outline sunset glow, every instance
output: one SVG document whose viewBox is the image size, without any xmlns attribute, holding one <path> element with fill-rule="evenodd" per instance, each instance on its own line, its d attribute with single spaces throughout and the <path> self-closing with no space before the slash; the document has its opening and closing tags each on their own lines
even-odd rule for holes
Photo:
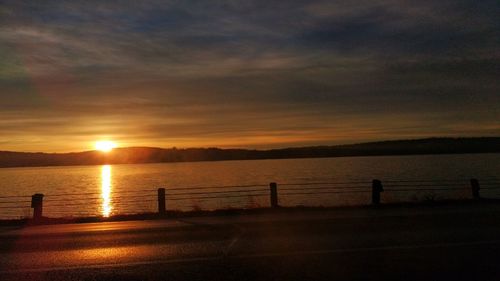
<svg viewBox="0 0 500 281">
<path fill-rule="evenodd" d="M 346 144 L 373 141 L 435 137 L 468 137 L 497 136 L 500 131 L 499 119 L 500 99 L 498 92 L 498 31 L 495 1 L 397 1 L 381 0 L 360 2 L 315 0 L 291 1 L 160 1 L 96 1 L 96 5 L 83 1 L 0 0 L 0 98 L 0 151 L 75 153 L 98 141 L 120 140 L 119 146 L 177 148 L 208 147 L 265 149 Z"/>
<path fill-rule="evenodd" d="M 111 141 L 97 141 L 95 144 L 95 149 L 104 152 L 109 152 L 117 146 L 115 142 Z"/>
</svg>

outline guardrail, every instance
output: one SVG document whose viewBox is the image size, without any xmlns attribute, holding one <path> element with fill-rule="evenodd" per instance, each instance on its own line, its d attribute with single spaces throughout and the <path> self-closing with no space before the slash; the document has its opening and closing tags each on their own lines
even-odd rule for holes
<svg viewBox="0 0 500 281">
<path fill-rule="evenodd" d="M 156 201 L 158 214 L 163 215 L 167 214 L 168 201 L 203 200 L 213 200 L 230 198 L 257 197 L 269 197 L 269 207 L 276 208 L 280 207 L 279 199 L 300 196 L 339 194 L 371 193 L 371 204 L 376 206 L 381 204 L 382 193 L 391 193 L 425 191 L 464 191 L 468 189 L 473 200 L 480 200 L 480 190 L 500 189 L 500 180 L 485 180 L 480 184 L 478 180 L 473 178 L 468 183 L 456 180 L 388 180 L 383 182 L 377 179 L 372 180 L 372 182 L 364 181 L 333 182 L 283 183 L 272 182 L 268 184 L 213 186 L 183 187 L 134 190 L 115 192 L 119 196 L 113 196 L 114 201 L 113 206 L 118 206 L 136 201 L 153 203 Z M 33 210 L 33 219 L 37 220 L 43 217 L 44 204 L 50 207 L 72 207 L 76 209 L 80 206 L 88 205 L 89 200 L 104 200 L 101 193 L 65 193 L 44 195 L 39 193 L 29 196 L 0 196 L 0 209 L 26 209 L 26 204 L 30 203 Z M 80 198 L 69 198 L 75 196 Z M 463 185 L 468 185 L 467 189 Z"/>
</svg>

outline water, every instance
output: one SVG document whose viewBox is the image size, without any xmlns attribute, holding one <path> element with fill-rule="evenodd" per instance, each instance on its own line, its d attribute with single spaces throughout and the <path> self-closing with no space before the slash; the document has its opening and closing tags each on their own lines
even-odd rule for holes
<svg viewBox="0 0 500 281">
<path fill-rule="evenodd" d="M 382 194 L 383 202 L 425 200 L 470 197 L 469 179 L 476 176 L 484 188 L 486 183 L 493 183 L 487 187 L 497 187 L 500 180 L 500 154 L 464 154 L 460 155 L 438 155 L 398 156 L 265 160 L 120 165 L 25 168 L 0 169 L 0 218 L 15 218 L 31 216 L 30 197 L 11 198 L 7 196 L 30 196 L 36 193 L 44 193 L 44 215 L 53 217 L 98 215 L 103 216 L 125 213 L 153 212 L 157 209 L 156 192 L 157 187 L 167 187 L 167 208 L 176 210 L 265 207 L 269 205 L 268 182 L 278 182 L 281 205 L 308 205 L 315 206 L 365 204 L 370 202 L 370 181 L 375 178 L 381 179 L 388 190 Z M 203 198 L 208 194 L 172 195 L 176 193 L 198 193 L 243 190 L 256 190 L 252 192 L 216 193 L 209 195 L 219 198 Z M 257 185 L 252 187 L 213 188 L 197 190 L 187 190 L 192 187 L 240 186 L 238 185 Z M 481 196 L 499 197 L 499 190 L 481 190 Z M 325 187 L 334 187 L 341 193 L 321 193 Z M 459 190 L 428 191 L 428 188 L 464 188 Z M 389 190 L 400 188 L 420 189 L 420 191 L 403 192 Z M 392 182 L 389 181 L 425 180 L 430 182 L 416 183 Z M 306 194 L 284 195 L 288 193 L 310 193 Z M 285 185 L 288 183 L 297 183 L 302 185 Z M 324 184 L 309 184 L 309 183 L 327 182 Z M 359 192 L 351 193 L 352 189 Z M 441 180 L 454 180 L 449 182 Z"/>
</svg>

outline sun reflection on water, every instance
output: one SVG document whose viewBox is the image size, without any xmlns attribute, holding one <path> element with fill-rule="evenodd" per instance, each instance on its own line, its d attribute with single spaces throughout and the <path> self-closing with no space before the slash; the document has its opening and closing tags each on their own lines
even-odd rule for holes
<svg viewBox="0 0 500 281">
<path fill-rule="evenodd" d="M 111 176 L 112 170 L 110 165 L 103 165 L 102 168 L 101 178 L 102 180 L 101 194 L 102 200 L 102 215 L 105 217 L 109 217 L 110 214 L 112 209 L 111 200 Z"/>
</svg>

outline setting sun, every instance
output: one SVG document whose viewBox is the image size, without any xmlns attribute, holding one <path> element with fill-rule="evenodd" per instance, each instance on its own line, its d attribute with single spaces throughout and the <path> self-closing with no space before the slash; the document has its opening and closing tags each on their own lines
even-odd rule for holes
<svg viewBox="0 0 500 281">
<path fill-rule="evenodd" d="M 104 152 L 108 152 L 110 151 L 117 146 L 115 142 L 111 141 L 97 141 L 95 144 L 95 149 Z"/>
</svg>

